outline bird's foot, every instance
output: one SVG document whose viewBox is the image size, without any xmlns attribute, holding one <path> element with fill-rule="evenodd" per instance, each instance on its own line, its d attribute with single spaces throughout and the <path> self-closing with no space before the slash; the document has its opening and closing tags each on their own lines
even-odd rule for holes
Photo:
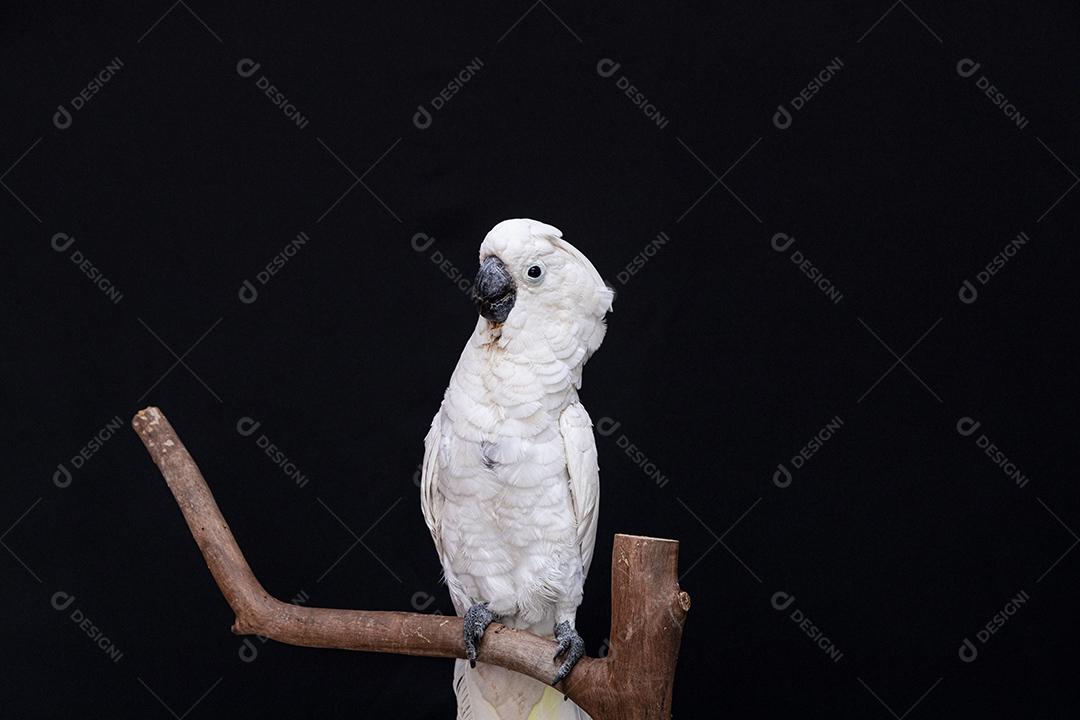
<svg viewBox="0 0 1080 720">
<path fill-rule="evenodd" d="M 487 603 L 477 603 L 470 607 L 464 617 L 464 642 L 468 659 L 472 668 L 476 666 L 477 651 L 478 645 L 487 627 L 494 620 L 494 615 L 488 608 Z"/>
<path fill-rule="evenodd" d="M 564 621 L 555 625 L 554 632 L 555 638 L 558 643 L 558 648 L 553 659 L 557 660 L 565 654 L 565 659 L 551 684 L 556 685 L 568 676 L 572 669 L 584 654 L 584 641 L 569 621 Z"/>
</svg>

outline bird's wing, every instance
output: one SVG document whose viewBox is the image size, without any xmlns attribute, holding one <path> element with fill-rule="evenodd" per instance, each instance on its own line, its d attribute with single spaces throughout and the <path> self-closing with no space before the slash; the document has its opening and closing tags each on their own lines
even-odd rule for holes
<svg viewBox="0 0 1080 720">
<path fill-rule="evenodd" d="M 599 471 L 595 440 L 589 415 L 580 403 L 573 403 L 565 409 L 560 418 L 560 429 L 564 443 L 573 509 L 577 525 L 577 539 L 581 554 L 583 567 L 586 575 L 590 566 L 594 548 L 599 508 Z"/>
<path fill-rule="evenodd" d="M 425 439 L 425 450 L 421 472 L 421 507 L 425 522 L 433 538 L 440 561 L 443 557 L 440 520 L 443 503 L 443 497 L 438 487 L 439 464 L 438 458 L 443 440 L 441 429 L 442 408 L 440 407 L 433 420 L 428 434 Z"/>
</svg>

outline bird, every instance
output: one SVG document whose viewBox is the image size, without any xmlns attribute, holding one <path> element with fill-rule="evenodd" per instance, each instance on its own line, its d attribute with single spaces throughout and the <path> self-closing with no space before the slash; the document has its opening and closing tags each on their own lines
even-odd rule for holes
<svg viewBox="0 0 1080 720">
<path fill-rule="evenodd" d="M 584 654 L 584 641 L 574 626 L 595 544 L 599 505 L 599 466 L 591 419 L 579 399 L 583 367 L 601 345 L 615 294 L 585 255 L 564 239 L 557 227 L 521 217 L 497 223 L 480 244 L 478 272 L 470 293 L 480 315 L 457 363 L 426 438 L 421 474 L 421 509 L 431 533 L 456 613 L 463 618 L 466 659 L 455 662 L 454 683 L 458 720 L 510 720 L 530 718 L 588 718 L 587 714 L 555 689 Z M 550 685 L 497 666 L 476 663 L 478 646 L 488 625 L 495 620 L 557 641 Z"/>
</svg>

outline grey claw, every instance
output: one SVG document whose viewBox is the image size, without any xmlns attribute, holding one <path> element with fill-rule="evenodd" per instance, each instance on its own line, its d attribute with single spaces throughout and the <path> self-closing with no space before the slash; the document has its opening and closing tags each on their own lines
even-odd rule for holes
<svg viewBox="0 0 1080 720">
<path fill-rule="evenodd" d="M 464 617 L 464 642 L 467 656 L 471 666 L 475 668 L 476 662 L 478 645 L 488 625 L 493 621 L 494 617 L 486 603 L 477 603 L 470 607 Z"/>
<path fill-rule="evenodd" d="M 568 676 L 576 664 L 584 654 L 584 642 L 569 621 L 563 621 L 555 626 L 554 630 L 555 638 L 558 642 L 558 648 L 553 659 L 556 660 L 565 654 L 565 659 L 555 676 L 552 685 L 557 685 Z"/>
</svg>

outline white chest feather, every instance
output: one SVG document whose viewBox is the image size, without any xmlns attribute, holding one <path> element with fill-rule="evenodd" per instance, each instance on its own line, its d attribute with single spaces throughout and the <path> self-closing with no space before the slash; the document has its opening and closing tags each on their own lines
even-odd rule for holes
<svg viewBox="0 0 1080 720">
<path fill-rule="evenodd" d="M 567 577 L 568 560 L 579 555 L 576 539 L 576 525 L 568 481 L 566 452 L 558 421 L 563 410 L 577 398 L 573 374 L 558 357 L 533 358 L 507 353 L 502 347 L 476 339 L 467 346 L 452 377 L 442 408 L 442 439 L 439 455 L 440 490 L 445 500 L 442 525 L 443 561 L 471 602 L 488 602 L 496 614 L 516 616 L 525 624 L 539 621 L 578 578 Z"/>
</svg>

